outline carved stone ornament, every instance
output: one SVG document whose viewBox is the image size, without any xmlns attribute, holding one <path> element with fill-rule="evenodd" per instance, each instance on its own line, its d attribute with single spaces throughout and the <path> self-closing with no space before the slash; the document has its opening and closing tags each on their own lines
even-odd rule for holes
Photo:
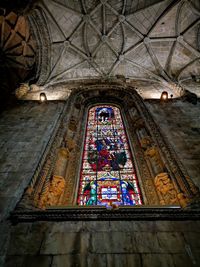
<svg viewBox="0 0 200 267">
<path fill-rule="evenodd" d="M 169 177 L 168 173 L 159 173 L 155 178 L 155 185 L 157 190 L 160 194 L 161 195 L 161 199 L 160 203 L 161 205 L 170 204 L 179 204 L 178 198 L 177 197 L 177 193 Z"/>
<path fill-rule="evenodd" d="M 77 122 L 74 117 L 72 117 L 69 122 L 69 126 L 68 126 L 71 131 L 75 132 L 77 129 Z"/>
<path fill-rule="evenodd" d="M 77 192 L 78 188 L 81 162 L 82 156 L 82 149 L 88 109 L 93 105 L 101 103 L 111 103 L 118 106 L 121 110 L 130 140 L 129 139 L 134 158 L 140 186 L 144 202 L 144 207 L 152 205 L 156 206 L 177 205 L 183 207 L 187 207 L 193 202 L 199 200 L 199 191 L 192 181 L 189 177 L 184 167 L 180 162 L 177 155 L 165 139 L 150 114 L 142 99 L 132 87 L 124 87 L 120 85 L 104 84 L 92 85 L 81 88 L 74 89 L 66 103 L 66 105 L 60 120 L 56 126 L 43 158 L 40 163 L 30 184 L 33 190 L 28 200 L 33 199 L 33 207 L 35 204 L 35 209 L 46 209 L 50 206 L 62 205 L 66 207 L 76 205 Z M 125 105 L 128 97 L 130 105 Z"/>
<path fill-rule="evenodd" d="M 64 190 L 65 186 L 65 181 L 63 177 L 57 176 L 53 176 L 53 177 L 45 194 L 43 194 L 39 200 L 38 205 L 39 207 L 43 209 L 50 206 L 55 206 L 60 204 L 60 200 Z"/>
<path fill-rule="evenodd" d="M 20 87 L 15 90 L 15 94 L 18 99 L 20 99 L 28 93 L 30 89 L 29 85 L 24 83 L 25 84 L 21 84 Z"/>
<path fill-rule="evenodd" d="M 48 78 L 48 77 L 50 70 L 50 64 L 49 60 L 51 57 L 50 41 L 51 37 L 50 38 L 49 30 L 46 18 L 44 11 L 40 8 L 39 7 L 34 9 L 29 13 L 27 17 L 30 25 L 30 28 L 36 42 L 37 49 L 36 60 L 37 72 L 36 77 L 38 78 L 37 83 L 39 85 L 44 85 Z"/>
</svg>

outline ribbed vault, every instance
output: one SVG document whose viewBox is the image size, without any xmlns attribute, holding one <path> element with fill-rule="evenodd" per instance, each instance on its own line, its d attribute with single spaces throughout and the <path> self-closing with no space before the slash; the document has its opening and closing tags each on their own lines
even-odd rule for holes
<svg viewBox="0 0 200 267">
<path fill-rule="evenodd" d="M 0 8 L 0 83 L 1 93 L 0 98 L 4 104 L 9 94 L 21 83 L 30 80 L 34 77 L 35 67 L 36 44 L 30 31 L 29 25 L 25 16 L 20 15 L 16 12 L 8 10 L 4 8 Z"/>
<path fill-rule="evenodd" d="M 15 86 L 21 82 L 35 80 L 41 86 L 45 86 L 41 90 L 51 89 L 57 85 L 66 84 L 70 85 L 78 82 L 95 81 L 112 81 L 117 78 L 121 79 L 130 85 L 137 87 L 138 92 L 145 98 L 159 98 L 162 91 L 166 90 L 175 96 L 180 96 L 182 88 L 190 91 L 200 96 L 200 0 L 140 0 L 134 1 L 126 0 L 38 0 L 28 4 L 23 2 L 27 9 L 20 14 L 10 11 L 5 8 L 0 9 L 0 27 L 1 33 L 0 40 L 1 52 L 0 56 L 2 77 L 8 76 L 1 84 L 7 86 L 7 90 L 14 87 L 8 81 L 10 76 L 14 81 Z M 57 94 L 50 99 L 63 99 Z M 38 96 L 28 96 L 27 99 L 36 99 Z M 38 72 L 34 70 L 35 65 Z"/>
<path fill-rule="evenodd" d="M 128 0 L 103 0 L 99 1 L 93 0 L 88 1 L 84 0 L 75 1 L 63 0 L 44 0 L 39 4 L 43 9 L 47 18 L 51 39 L 51 50 L 50 69 L 47 80 L 45 81 L 46 85 L 51 85 L 62 82 L 68 82 L 73 80 L 101 78 L 108 79 L 122 75 L 131 82 L 136 84 L 140 93 L 145 97 L 153 97 L 168 84 L 175 83 L 200 95 L 199 83 L 200 73 L 200 52 L 199 48 L 200 22 L 200 2 L 196 0 L 189 1 L 173 0 L 132 1 Z"/>
</svg>

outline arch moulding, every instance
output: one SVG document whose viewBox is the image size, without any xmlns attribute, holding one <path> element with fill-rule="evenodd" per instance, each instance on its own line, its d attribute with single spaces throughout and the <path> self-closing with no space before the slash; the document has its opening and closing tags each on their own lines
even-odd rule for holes
<svg viewBox="0 0 200 267">
<path fill-rule="evenodd" d="M 14 221 L 43 220 L 94 219 L 120 219 L 127 218 L 131 219 L 136 218 L 140 219 L 149 218 L 195 218 L 200 215 L 194 207 L 198 207 L 199 197 L 199 191 L 192 181 L 172 148 L 167 141 L 154 121 L 144 102 L 133 87 L 125 87 L 118 85 L 111 85 L 99 84 L 74 89 L 66 102 L 62 116 L 57 126 L 34 176 L 12 215 Z M 132 152 L 142 194 L 144 206 L 130 207 L 125 206 L 113 207 L 109 210 L 104 207 L 94 206 L 81 207 L 76 205 L 77 192 L 79 181 L 79 175 L 82 156 L 87 113 L 90 106 L 101 103 L 117 105 L 121 111 Z"/>
</svg>

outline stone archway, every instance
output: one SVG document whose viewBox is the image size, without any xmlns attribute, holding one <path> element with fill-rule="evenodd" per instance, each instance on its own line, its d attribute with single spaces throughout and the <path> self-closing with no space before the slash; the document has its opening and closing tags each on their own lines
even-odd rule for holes
<svg viewBox="0 0 200 267">
<path fill-rule="evenodd" d="M 133 88 L 116 85 L 103 85 L 94 85 L 76 89 L 72 92 L 66 103 L 65 110 L 60 121 L 60 125 L 56 131 L 52 143 L 49 147 L 49 151 L 44 159 L 44 163 L 40 170 L 38 169 L 23 197 L 18 207 L 45 209 L 52 206 L 72 206 L 76 204 L 77 190 L 79 175 L 86 116 L 88 107 L 94 104 L 101 103 L 109 103 L 116 104 L 120 107 L 124 117 L 127 130 L 138 173 L 140 185 L 145 205 L 149 206 L 178 205 L 182 207 L 186 207 L 199 197 L 199 191 L 188 176 L 183 166 L 179 161 L 177 156 L 162 135 L 158 127 L 155 123 L 150 114 L 142 99 Z"/>
</svg>

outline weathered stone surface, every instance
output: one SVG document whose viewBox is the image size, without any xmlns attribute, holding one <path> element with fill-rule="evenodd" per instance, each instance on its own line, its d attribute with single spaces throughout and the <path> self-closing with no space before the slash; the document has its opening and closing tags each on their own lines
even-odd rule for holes
<svg viewBox="0 0 200 267">
<path fill-rule="evenodd" d="M 62 255 L 54 256 L 53 259 L 52 263 L 52 267 L 74 267 L 72 266 L 76 267 L 80 266 L 81 267 L 85 265 L 81 265 L 80 259 L 80 255 L 74 254 L 72 255 Z"/>
<path fill-rule="evenodd" d="M 40 267 L 51 267 L 52 257 L 50 256 L 44 256 L 38 255 L 36 256 L 26 256 L 23 263 L 22 267 L 37 267 L 35 266 Z"/>
<path fill-rule="evenodd" d="M 200 221 L 156 221 L 156 227 L 155 227 L 157 232 L 174 232 L 172 231 L 179 232 L 200 232 Z M 148 225 L 149 222 L 147 222 L 147 226 Z"/>
<path fill-rule="evenodd" d="M 184 239 L 182 235 L 182 233 L 170 232 L 159 232 L 158 234 L 157 232 L 158 241 L 162 250 L 162 252 L 177 253 L 184 252 L 185 250 L 185 246 Z"/>
<path fill-rule="evenodd" d="M 2 266 L 7 267 L 14 267 L 12 266 L 18 267 L 22 267 L 23 265 L 24 258 L 21 254 L 20 256 L 7 256 L 5 261 L 5 265 Z"/>
<path fill-rule="evenodd" d="M 89 233 L 70 233 L 64 232 L 66 233 L 60 232 L 52 232 L 48 234 L 47 235 L 42 245 L 40 252 L 42 254 L 54 254 L 52 255 L 61 254 L 67 254 L 74 253 L 78 254 L 78 253 L 87 251 L 89 246 Z"/>
<path fill-rule="evenodd" d="M 200 249 L 195 249 L 193 250 L 192 251 L 192 256 L 193 254 L 192 258 L 194 264 L 195 262 L 197 266 L 200 266 Z"/>
<path fill-rule="evenodd" d="M 105 254 L 90 254 L 86 256 L 87 260 L 87 262 L 86 260 L 87 264 L 86 266 L 91 266 L 100 267 L 109 266 L 108 263 L 107 259 L 107 255 Z"/>
<path fill-rule="evenodd" d="M 130 231 L 128 232 L 135 231 L 148 231 L 149 227 L 149 224 L 151 224 L 151 229 L 154 229 L 155 227 L 155 222 L 138 221 L 110 221 L 110 231 L 117 232 L 125 232 Z"/>
<path fill-rule="evenodd" d="M 197 263 L 197 267 L 198 266 L 197 262 L 193 255 L 188 256 L 190 255 L 186 254 L 174 254 L 172 255 L 173 261 L 175 267 L 184 267 L 195 266 Z"/>
<path fill-rule="evenodd" d="M 0 256 L 0 266 L 4 266 L 5 260 L 5 254 L 4 256 Z"/>
<path fill-rule="evenodd" d="M 83 228 L 83 230 L 91 232 L 108 232 L 110 228 L 110 224 L 109 221 L 85 221 L 82 226 Z"/>
<path fill-rule="evenodd" d="M 5 256 L 6 251 L 8 243 L 9 243 L 10 233 L 10 224 L 6 222 L 2 223 L 0 223 L 0 256 Z"/>
<path fill-rule="evenodd" d="M 44 238 L 45 232 L 47 229 L 47 224 L 43 223 L 36 224 L 32 223 L 34 224 L 20 224 L 12 228 L 9 243 L 7 255 L 36 255 L 39 251 L 42 242 Z"/>
<path fill-rule="evenodd" d="M 133 244 L 135 244 L 136 250 L 137 252 L 142 253 L 158 253 L 162 251 L 162 248 L 159 243 L 158 240 L 156 233 L 146 232 L 135 232 L 137 233 L 133 233 Z"/>
<path fill-rule="evenodd" d="M 8 267 L 44 267 L 49 267 L 51 266 L 52 258 L 51 256 L 43 256 L 39 255 L 35 256 L 28 256 L 30 255 L 25 256 L 19 255 L 21 256 L 9 256 L 6 258 L 5 265 L 3 266 Z"/>
<path fill-rule="evenodd" d="M 142 266 L 145 267 L 153 266 L 154 267 L 175 267 L 174 263 L 173 262 L 172 256 L 169 254 L 142 254 Z"/>
<path fill-rule="evenodd" d="M 84 222 L 70 222 L 43 222 L 19 224 L 11 228 L 11 236 L 7 253 L 6 266 L 19 266 L 26 267 L 32 264 L 31 266 L 47 266 L 52 261 L 51 267 L 64 266 L 76 267 L 103 266 L 131 266 L 145 267 L 147 266 L 180 267 L 198 265 L 200 261 L 199 252 L 200 252 L 198 235 L 196 235 L 195 223 L 198 227 L 198 222 L 168 222 L 156 221 L 137 222 L 137 228 L 134 221 L 125 222 L 121 221 L 115 221 L 115 225 L 106 221 L 96 222 L 92 221 Z M 1 227 L 6 230 L 10 226 Z M 95 226 L 100 228 L 95 232 Z M 111 227 L 106 228 L 109 224 Z M 127 232 L 125 230 L 128 225 Z M 29 260 L 32 263 L 28 264 Z"/>
<path fill-rule="evenodd" d="M 0 221 L 2 221 L 4 217 L 9 215 L 9 211 L 11 211 L 15 206 L 17 201 L 16 197 L 5 196 L 3 197 L 0 196 Z"/>
<path fill-rule="evenodd" d="M 50 222 L 48 223 L 48 227 L 50 232 L 62 232 L 64 233 L 69 232 L 73 232 L 75 233 L 86 230 L 85 229 L 85 225 L 84 227 L 85 222 L 81 221 L 69 221 L 65 222 L 60 222 L 56 224 L 57 223 Z"/>
<path fill-rule="evenodd" d="M 164 103 L 154 103 L 146 101 L 146 105 L 147 105 L 156 122 L 160 127 L 162 132 L 175 151 L 177 155 L 187 171 L 190 177 L 199 188 L 200 186 L 200 123 L 199 117 L 200 107 L 200 102 L 195 106 L 189 103 L 184 102 L 180 101 Z"/>
<path fill-rule="evenodd" d="M 102 254 L 73 254 L 69 255 L 62 255 L 54 256 L 53 258 L 52 267 L 85 267 L 89 266 L 102 267 L 107 266 L 106 263 L 106 255 Z"/>
<path fill-rule="evenodd" d="M 129 267 L 140 267 L 142 266 L 141 259 L 139 254 L 108 254 L 107 257 L 107 265 L 105 265 L 103 266 L 113 267 L 111 266 L 120 267 L 124 266 Z"/>
<path fill-rule="evenodd" d="M 184 237 L 187 245 L 188 243 L 192 249 L 193 248 L 200 249 L 200 233 L 192 232 L 184 232 Z"/>
<path fill-rule="evenodd" d="M 49 103 L 46 105 L 40 105 L 36 102 L 34 103 L 24 103 L 1 114 L 0 121 L 0 138 L 1 142 L 0 147 L 1 147 L 0 164 L 0 211 L 1 215 L 0 220 L 4 217 L 8 216 L 9 212 L 13 209 L 23 193 L 25 188 L 27 187 L 34 172 L 40 160 L 42 154 L 50 138 L 63 106 L 63 103 Z"/>
<path fill-rule="evenodd" d="M 125 233 L 121 232 L 112 232 L 114 233 L 106 232 L 97 232 L 92 234 L 91 245 L 92 243 L 91 252 L 94 253 L 127 253 L 136 250 L 135 245 L 135 244 L 131 242 L 131 233 L 129 232 Z"/>
</svg>

